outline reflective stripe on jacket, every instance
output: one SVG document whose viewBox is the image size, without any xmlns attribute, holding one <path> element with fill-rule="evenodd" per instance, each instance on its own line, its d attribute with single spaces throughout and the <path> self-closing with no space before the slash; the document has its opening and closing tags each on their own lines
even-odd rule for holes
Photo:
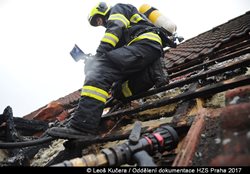
<svg viewBox="0 0 250 174">
<path fill-rule="evenodd" d="M 107 20 L 106 30 L 104 36 L 101 40 L 101 42 L 97 50 L 97 53 L 105 53 L 110 51 L 114 49 L 125 45 L 129 45 L 134 42 L 144 39 L 147 39 L 153 41 L 152 46 L 156 42 L 160 44 L 159 48 L 162 45 L 160 37 L 156 34 L 151 32 L 145 33 L 144 33 L 137 38 L 134 38 L 134 34 L 140 30 L 150 27 L 153 27 L 153 25 L 143 18 L 135 7 L 129 4 L 123 4 L 119 3 L 117 4 L 111 8 L 109 15 L 106 20 Z"/>
</svg>

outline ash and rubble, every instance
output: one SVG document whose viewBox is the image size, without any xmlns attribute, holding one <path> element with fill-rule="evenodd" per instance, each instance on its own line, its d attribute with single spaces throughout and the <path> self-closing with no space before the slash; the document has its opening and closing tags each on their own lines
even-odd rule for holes
<svg viewBox="0 0 250 174">
<path fill-rule="evenodd" d="M 66 140 L 59 139 L 52 142 L 52 144 L 47 148 L 41 148 L 38 152 L 30 162 L 30 166 L 46 166 L 50 160 L 56 157 L 59 153 L 65 149 L 63 144 Z M 145 121 L 144 126 L 159 125 L 164 122 L 165 123 L 171 122 L 172 117 L 164 117 L 164 113 L 169 113 L 167 112 L 176 111 L 177 103 L 172 104 L 157 108 L 148 110 L 138 113 L 138 118 L 144 116 L 148 116 L 149 118 L 153 115 L 160 115 L 159 119 L 149 120 L 149 119 Z M 152 103 L 163 98 L 169 98 L 174 97 L 189 89 L 190 85 L 186 85 L 181 88 L 177 88 L 162 92 L 152 96 L 136 101 L 140 104 L 147 103 Z M 213 95 L 211 98 L 206 98 L 206 99 L 203 105 L 206 108 L 221 108 L 225 106 L 225 92 L 224 92 Z M 96 145 L 95 149 L 96 149 L 97 153 L 102 148 L 104 148 L 116 145 L 121 143 L 124 141 L 115 141 L 113 142 L 109 142 L 105 144 Z M 199 150 L 195 153 L 196 157 L 194 161 L 194 165 L 199 165 L 204 158 L 203 153 Z M 8 160 L 8 153 L 2 149 L 0 152 L 1 161 L 5 161 Z M 221 140 L 219 136 L 211 137 L 211 142 L 216 145 Z M 124 131 L 129 130 L 133 127 L 133 123 L 120 128 Z M 209 137 L 208 133 L 204 133 L 202 139 L 206 139 Z M 87 154 L 91 151 L 88 149 L 83 149 L 83 154 Z M 201 143 L 200 147 L 205 148 L 201 145 L 205 143 Z M 247 72 L 249 74 L 249 68 Z M 212 130 L 216 132 L 216 129 Z"/>
</svg>

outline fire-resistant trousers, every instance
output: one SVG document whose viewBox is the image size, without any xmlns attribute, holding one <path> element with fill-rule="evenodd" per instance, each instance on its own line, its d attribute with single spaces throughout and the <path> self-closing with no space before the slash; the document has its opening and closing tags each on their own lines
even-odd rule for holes
<svg viewBox="0 0 250 174">
<path fill-rule="evenodd" d="M 132 76 L 145 71 L 152 63 L 161 57 L 162 53 L 162 50 L 159 44 L 159 49 L 158 49 L 149 45 L 153 43 L 149 40 L 143 40 L 134 43 L 129 46 L 124 46 L 106 53 L 105 55 L 93 58 L 93 59 L 89 65 L 88 70 L 85 76 L 85 81 L 82 90 L 80 99 L 77 107 L 71 120 L 70 121 L 70 125 L 74 127 L 83 131 L 88 132 L 95 133 L 99 126 L 101 118 L 102 113 L 104 108 L 108 93 L 113 83 L 119 81 L 126 79 L 131 79 Z M 145 84 L 138 84 L 143 86 Z M 148 41 L 150 44 L 147 44 Z M 159 43 L 155 43 L 156 45 Z"/>
</svg>

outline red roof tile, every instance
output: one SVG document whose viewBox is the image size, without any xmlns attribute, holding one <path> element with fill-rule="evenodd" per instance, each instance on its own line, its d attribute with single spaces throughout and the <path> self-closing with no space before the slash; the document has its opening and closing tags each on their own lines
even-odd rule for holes
<svg viewBox="0 0 250 174">
<path fill-rule="evenodd" d="M 54 120 L 65 110 L 73 108 L 75 104 L 77 104 L 80 97 L 80 89 L 76 91 L 58 99 L 54 101 L 50 102 L 50 103 L 23 117 L 23 118 L 28 119 L 39 119 L 39 118 L 43 120 Z M 57 103 L 56 106 L 55 108 L 55 103 Z M 53 105 L 50 104 L 52 103 Z M 60 118 L 62 118 L 61 116 Z"/>
</svg>

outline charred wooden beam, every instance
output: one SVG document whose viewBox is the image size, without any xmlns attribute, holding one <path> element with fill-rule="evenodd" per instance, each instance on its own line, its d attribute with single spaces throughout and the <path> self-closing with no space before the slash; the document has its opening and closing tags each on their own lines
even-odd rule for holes
<svg viewBox="0 0 250 174">
<path fill-rule="evenodd" d="M 20 139 L 21 141 L 15 142 L 0 142 L 0 148 L 3 149 L 7 149 L 24 148 L 30 146 L 38 146 L 43 144 L 48 143 L 54 140 L 54 138 L 49 136 L 48 137 L 46 133 L 44 133 L 38 139 L 34 139 L 34 137 L 32 137 L 32 140 L 27 141 L 23 141 L 25 139 L 24 137 L 20 137 Z M 37 130 L 41 131 L 39 132 L 40 134 L 42 130 L 43 131 L 47 130 L 48 126 L 48 123 L 42 121 L 34 120 L 28 120 L 20 118 L 17 118 L 13 120 L 18 120 L 22 123 L 26 123 L 25 124 L 17 124 L 19 128 L 22 129 L 26 129 L 26 131 L 29 131 L 29 134 L 37 133 Z M 2 124 L 1 127 L 1 129 L 5 128 L 6 126 Z M 3 119 L 6 117 L 2 116 L 1 119 Z M 33 127 L 36 126 L 38 127 L 36 128 L 33 128 Z M 4 119 L 2 122 L 6 122 Z M 30 126 L 32 127 L 31 129 L 30 130 Z M 38 125 L 36 124 L 34 123 L 38 123 Z M 34 129 L 35 129 L 35 133 L 34 130 Z M 3 132 L 2 129 L 1 131 Z M 18 123 L 18 121 L 16 122 Z M 41 125 L 42 123 L 42 127 Z M 28 126 L 28 130 L 27 128 Z M 25 127 L 22 127 L 23 126 Z"/>
<path fill-rule="evenodd" d="M 29 120 L 17 117 L 13 117 L 13 122 L 15 126 L 15 128 L 19 133 L 20 134 L 24 136 L 31 136 L 35 134 L 35 133 L 42 132 L 46 131 L 48 128 L 48 122 L 37 120 Z M 5 133 L 5 126 L 1 126 L 0 129 L 0 136 L 3 136 Z M 2 123 L 6 122 L 3 116 L 1 117 L 0 118 L 0 123 Z"/>
<path fill-rule="evenodd" d="M 4 117 L 2 117 L 6 124 L 5 128 L 5 132 L 6 138 L 5 140 L 8 142 L 16 142 L 21 138 L 18 135 L 18 133 L 15 127 L 15 125 L 14 121 L 12 108 L 9 106 L 8 106 L 4 109 L 3 116 Z M 9 156 L 8 163 L 15 165 L 16 164 L 14 160 L 13 160 L 17 155 L 20 151 L 19 149 L 9 149 L 8 152 L 9 152 Z"/>
<path fill-rule="evenodd" d="M 116 116 L 129 115 L 130 115 L 143 111 L 154 108 L 158 108 L 159 107 L 177 102 L 183 100 L 189 100 L 194 99 L 199 97 L 203 97 L 225 91 L 229 89 L 250 84 L 250 75 L 245 75 L 247 76 L 243 76 L 228 80 L 209 86 L 205 86 L 197 90 L 183 93 L 175 97 L 171 98 L 163 99 L 151 104 L 144 104 L 139 107 L 138 107 L 131 109 L 127 109 L 119 111 L 118 111 L 108 114 L 102 116 L 103 119 Z"/>
<path fill-rule="evenodd" d="M 200 79 L 205 79 L 208 77 L 217 75 L 224 72 L 239 68 L 246 67 L 250 65 L 250 57 L 248 56 L 247 58 L 225 66 L 226 67 L 221 67 L 216 69 L 207 71 L 197 75 L 192 76 L 183 80 L 178 81 L 167 85 L 162 87 L 151 90 L 148 91 L 134 96 L 128 97 L 126 99 L 127 102 L 141 98 L 159 93 L 164 91 L 178 87 L 184 86 L 184 85 L 192 83 L 197 81 Z"/>
<path fill-rule="evenodd" d="M 46 148 L 52 143 L 50 142 L 46 143 L 42 143 L 42 144 L 30 147 L 25 147 L 17 150 L 15 154 L 16 155 L 14 155 L 10 157 L 5 161 L 2 163 L 5 164 L 7 166 L 30 166 L 30 161 L 37 153 L 41 148 Z M 1 163 L 0 165 L 1 167 Z"/>
<path fill-rule="evenodd" d="M 6 137 L 6 141 L 11 142 L 16 142 L 18 139 L 18 135 L 17 131 L 15 127 L 13 116 L 12 108 L 9 106 L 7 106 L 4 110 L 2 119 L 6 122 L 5 130 L 7 131 L 5 131 Z"/>
<path fill-rule="evenodd" d="M 48 124 L 49 123 L 44 121 L 38 120 L 29 120 L 21 118 L 16 117 L 15 119 L 14 117 L 14 122 L 16 126 L 16 128 L 22 135 L 26 136 L 30 136 L 34 134 L 35 133 L 39 132 L 43 132 L 47 130 L 49 126 Z"/>
<path fill-rule="evenodd" d="M 224 44 L 223 47 L 219 47 L 221 48 L 217 50 L 219 51 L 215 51 L 211 59 L 218 57 L 218 55 L 223 55 L 231 53 L 236 51 L 241 50 L 248 47 L 250 43 L 250 37 L 248 34 L 248 36 L 240 38 L 240 39 L 235 40 L 231 42 L 229 43 L 231 44 Z"/>
<path fill-rule="evenodd" d="M 202 55 L 186 63 L 181 63 L 183 64 L 178 65 L 167 70 L 169 74 L 171 74 L 191 67 L 201 63 L 205 61 L 204 60 L 208 57 L 211 57 L 211 59 L 217 58 L 215 57 L 218 55 L 217 52 L 218 49 L 220 53 L 219 54 L 225 52 L 224 48 L 227 47 L 232 46 L 232 48 L 231 50 L 235 51 L 236 50 L 242 49 L 242 46 L 240 43 L 239 47 L 237 47 L 237 45 L 239 42 L 243 42 L 245 40 L 249 40 L 249 35 L 247 31 L 246 34 L 244 36 L 236 37 L 227 42 L 220 44 L 222 43 L 220 43 L 215 46 L 213 51 L 206 54 L 207 55 Z M 234 44 L 236 46 L 234 47 L 233 46 Z M 236 47 L 238 48 L 237 49 L 235 49 Z M 247 42 L 246 45 L 248 44 Z M 244 42 L 243 44 L 245 44 Z M 241 48 L 239 48 L 240 46 Z"/>
<path fill-rule="evenodd" d="M 190 72 L 195 72 L 193 71 L 204 69 L 202 68 L 206 67 L 216 64 L 216 62 L 221 62 L 240 56 L 246 54 L 250 52 L 250 47 L 248 47 L 243 49 L 232 53 L 215 59 L 213 59 L 207 62 L 201 63 L 203 64 L 196 65 L 186 69 L 180 71 L 176 73 L 172 74 L 168 77 L 173 78 L 183 75 L 184 75 Z"/>
<path fill-rule="evenodd" d="M 195 105 L 193 104 L 195 103 L 194 100 L 187 100 L 180 103 L 182 104 L 177 108 L 175 113 L 171 122 L 175 124 L 176 124 L 184 117 L 182 116 L 186 116 L 190 107 Z M 198 86 L 198 83 L 193 83 L 189 88 L 187 92 L 192 91 L 193 91 L 197 90 Z"/>
<path fill-rule="evenodd" d="M 38 146 L 32 147 L 22 148 L 23 146 L 18 147 L 18 146 L 29 142 L 20 142 L 23 138 L 22 136 L 18 136 L 20 132 L 25 133 L 23 134 L 33 135 L 33 134 L 38 132 L 39 131 L 45 131 L 48 127 L 48 123 L 46 123 L 42 121 L 32 120 L 28 120 L 21 118 L 17 118 L 13 117 L 13 115 L 12 108 L 8 106 L 4 111 L 0 118 L 1 127 L 3 136 L 5 134 L 6 134 L 6 138 L 5 141 L 9 142 L 7 143 L 0 143 L 2 145 L 0 146 L 5 145 L 5 149 L 9 149 L 9 158 L 4 163 L 8 164 L 8 166 L 29 166 L 29 160 L 37 153 L 39 149 L 43 147 L 48 146 L 48 142 L 47 144 L 36 145 Z"/>
</svg>

